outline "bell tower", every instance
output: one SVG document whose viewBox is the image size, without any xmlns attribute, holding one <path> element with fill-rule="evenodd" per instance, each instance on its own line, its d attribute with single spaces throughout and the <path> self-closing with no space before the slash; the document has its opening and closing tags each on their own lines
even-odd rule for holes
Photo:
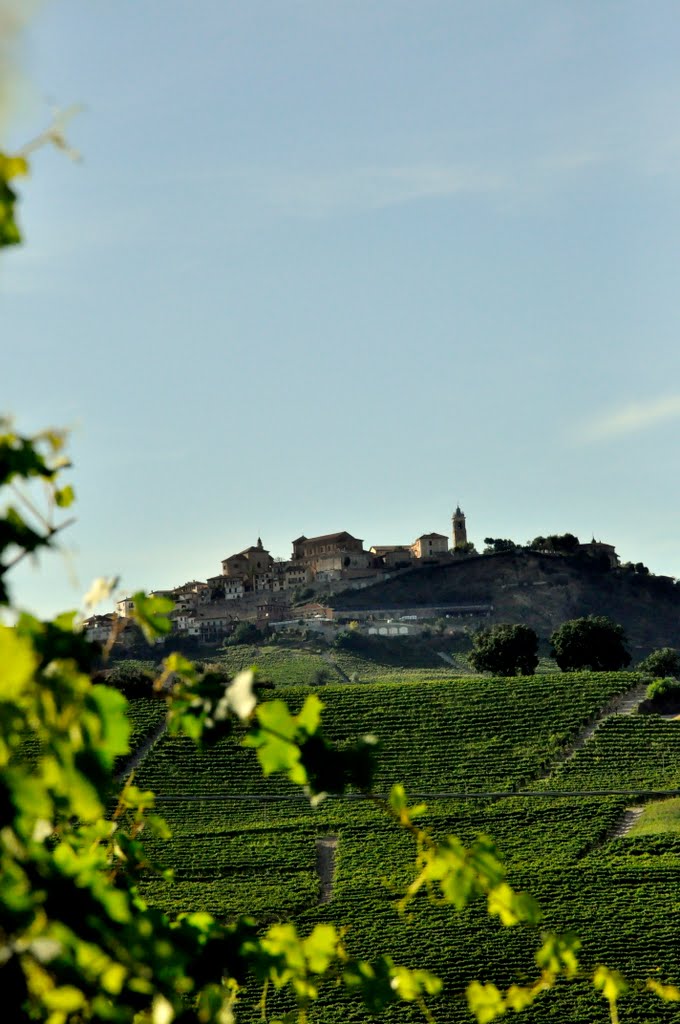
<svg viewBox="0 0 680 1024">
<path fill-rule="evenodd" d="M 464 513 L 461 510 L 458 504 L 452 518 L 452 527 L 453 549 L 458 550 L 465 548 L 467 544 L 466 521 Z"/>
</svg>

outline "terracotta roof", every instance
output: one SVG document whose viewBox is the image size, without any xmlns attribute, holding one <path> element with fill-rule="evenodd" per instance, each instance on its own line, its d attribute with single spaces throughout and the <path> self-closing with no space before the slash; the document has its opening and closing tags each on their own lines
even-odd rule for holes
<svg viewBox="0 0 680 1024">
<path fill-rule="evenodd" d="M 431 533 L 425 534 L 417 538 L 418 540 L 435 539 L 435 538 L 439 539 L 443 539 L 447 540 L 448 539 L 446 535 L 435 533 Z"/>
<path fill-rule="evenodd" d="M 294 544 L 300 541 L 305 541 L 308 543 L 312 543 L 334 541 L 348 539 L 363 543 L 362 539 L 357 538 L 345 531 L 341 531 L 341 532 L 307 538 L 299 538 L 298 541 L 293 541 Z"/>
</svg>

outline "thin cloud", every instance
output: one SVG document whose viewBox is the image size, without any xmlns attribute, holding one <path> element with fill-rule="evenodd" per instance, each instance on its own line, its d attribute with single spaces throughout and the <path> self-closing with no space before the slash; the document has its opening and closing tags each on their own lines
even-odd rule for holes
<svg viewBox="0 0 680 1024">
<path fill-rule="evenodd" d="M 585 443 L 612 440 L 650 428 L 664 421 L 680 418 L 680 394 L 662 396 L 642 402 L 633 402 L 587 421 L 577 432 L 577 440 Z"/>
<path fill-rule="evenodd" d="M 503 189 L 505 182 L 500 176 L 467 168 L 443 165 L 413 165 L 409 166 L 359 168 L 337 173 L 286 175 L 260 184 L 269 202 L 291 214 L 305 214 L 315 216 L 326 216 L 337 212 L 383 208 L 423 200 L 451 197 L 462 194 L 493 192 Z"/>
</svg>

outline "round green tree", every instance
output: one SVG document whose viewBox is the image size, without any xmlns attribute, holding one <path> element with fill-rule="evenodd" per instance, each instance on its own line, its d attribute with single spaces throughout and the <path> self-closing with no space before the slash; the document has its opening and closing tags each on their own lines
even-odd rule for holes
<svg viewBox="0 0 680 1024">
<path fill-rule="evenodd" d="M 676 649 L 668 647 L 663 647 L 652 652 L 639 664 L 639 669 L 647 674 L 656 678 L 669 677 L 680 677 L 680 654 Z"/>
<path fill-rule="evenodd" d="M 477 632 L 473 637 L 473 649 L 468 658 L 470 665 L 479 672 L 487 671 L 499 676 L 526 675 L 533 675 L 538 662 L 538 638 L 533 628 L 520 624 L 503 624 Z"/>
<path fill-rule="evenodd" d="M 550 637 L 552 655 L 562 671 L 572 671 L 584 669 L 595 671 L 614 671 L 624 668 L 630 664 L 631 656 L 626 646 L 627 642 L 623 627 L 604 616 L 591 616 L 566 621 Z"/>
</svg>

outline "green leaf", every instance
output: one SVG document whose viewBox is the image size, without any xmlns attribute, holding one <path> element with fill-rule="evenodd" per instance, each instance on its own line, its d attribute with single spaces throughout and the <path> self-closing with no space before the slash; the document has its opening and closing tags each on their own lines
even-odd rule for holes
<svg viewBox="0 0 680 1024">
<path fill-rule="evenodd" d="M 121 991 L 127 975 L 127 969 L 121 964 L 117 963 L 113 963 L 102 972 L 100 980 L 103 989 L 112 995 L 118 995 Z"/>
<path fill-rule="evenodd" d="M 11 156 L 0 153 L 0 179 L 4 179 L 7 181 L 19 176 L 24 176 L 28 175 L 28 164 L 26 158 L 18 155 Z"/>
<path fill-rule="evenodd" d="M 75 501 L 75 495 L 73 487 L 69 485 L 59 489 L 55 489 L 54 494 L 55 501 L 58 507 L 65 508 L 70 506 Z"/>
<path fill-rule="evenodd" d="M 33 677 L 38 665 L 38 659 L 29 640 L 23 637 L 18 636 L 15 629 L 7 626 L 0 626 L 0 700 L 5 701 L 17 700 L 26 686 Z"/>
<path fill-rule="evenodd" d="M 263 734 L 262 742 L 258 745 L 257 754 L 264 775 L 268 776 L 276 772 L 283 772 L 287 774 L 290 780 L 298 784 L 304 785 L 307 781 L 306 771 L 300 761 L 300 751 L 297 745 L 274 736 Z M 243 744 L 248 745 L 248 736 Z"/>
<path fill-rule="evenodd" d="M 441 980 L 429 972 L 422 970 L 412 970 L 399 966 L 394 966 L 391 971 L 391 984 L 393 989 L 402 1000 L 411 1002 L 420 998 L 423 994 L 436 995 L 441 991 L 442 985 Z"/>
<path fill-rule="evenodd" d="M 168 616 L 174 607 L 174 603 L 171 599 L 161 596 L 148 596 L 142 592 L 137 592 L 133 597 L 134 606 L 132 612 L 132 617 L 140 627 L 146 639 L 150 642 L 158 637 L 169 634 L 172 629 L 172 623 Z"/>
<path fill-rule="evenodd" d="M 301 749 L 297 742 L 298 730 L 297 721 L 291 714 L 285 703 L 280 700 L 276 700 L 259 705 L 255 713 L 261 727 L 252 729 L 243 740 L 243 745 L 256 748 L 258 757 L 265 777 L 277 771 L 284 772 L 292 783 L 304 785 L 308 782 L 307 773 L 301 761 Z"/>
<path fill-rule="evenodd" d="M 389 806 L 398 816 L 407 806 L 407 801 L 405 789 L 402 784 L 396 784 L 392 786 L 389 797 Z"/>
<path fill-rule="evenodd" d="M 0 247 L 21 243 L 21 235 L 15 217 L 15 211 L 17 196 L 13 189 L 7 184 L 7 180 L 0 171 Z"/>
<path fill-rule="evenodd" d="M 188 682 L 193 682 L 196 677 L 196 671 L 192 662 L 179 653 L 174 652 L 165 658 L 163 664 L 168 674 L 176 674 Z"/>
<path fill-rule="evenodd" d="M 308 735 L 313 735 L 318 729 L 321 719 L 321 712 L 325 706 L 316 694 L 311 694 L 306 698 L 302 708 L 297 717 L 298 724 L 303 728 Z"/>
<path fill-rule="evenodd" d="M 72 1013 L 82 1008 L 85 1004 L 85 997 L 83 992 L 74 986 L 70 985 L 65 985 L 52 989 L 44 994 L 43 1000 L 47 1008 L 51 1010 L 67 1014 Z"/>
<path fill-rule="evenodd" d="M 317 924 L 307 939 L 303 940 L 302 947 L 310 971 L 321 974 L 325 972 L 336 955 L 339 938 L 336 928 L 328 924 Z"/>
<path fill-rule="evenodd" d="M 509 927 L 518 923 L 520 919 L 516 912 L 515 906 L 514 893 L 510 886 L 506 883 L 502 883 L 492 889 L 488 894 L 488 911 L 490 916 L 498 916 L 505 927 Z"/>
<path fill-rule="evenodd" d="M 87 699 L 95 704 L 99 715 L 101 726 L 101 734 L 97 747 L 97 752 L 104 760 L 108 766 L 112 766 L 115 758 L 129 752 L 129 740 L 131 729 L 131 725 L 126 713 L 128 703 L 126 699 L 119 691 L 107 686 L 97 684 L 92 686 Z"/>
<path fill-rule="evenodd" d="M 283 738 L 294 741 L 297 734 L 297 725 L 286 704 L 279 699 L 261 704 L 257 710 L 257 717 L 262 727 Z"/>
<path fill-rule="evenodd" d="M 628 986 L 623 976 L 618 971 L 612 970 L 604 966 L 598 966 L 595 971 L 593 977 L 593 984 L 595 988 L 602 992 L 605 999 L 611 1004 L 615 1004 L 619 997 L 627 991 Z"/>
<path fill-rule="evenodd" d="M 560 935 L 550 933 L 543 936 L 543 943 L 537 952 L 535 958 L 538 967 L 555 975 L 563 974 L 567 977 L 573 977 L 578 971 L 579 963 L 577 955 L 582 943 L 574 933 L 567 932 Z"/>
<path fill-rule="evenodd" d="M 506 1007 L 502 994 L 498 988 L 491 983 L 482 984 L 474 981 L 467 986 L 466 995 L 469 1009 L 475 1016 L 479 1024 L 487 1024 L 505 1013 Z"/>
<path fill-rule="evenodd" d="M 172 832 L 165 819 L 157 815 L 147 815 L 145 819 L 145 825 L 151 832 L 155 836 L 163 840 L 168 840 L 172 838 Z"/>
<path fill-rule="evenodd" d="M 658 982 L 652 979 L 648 979 L 646 983 L 647 989 L 653 992 L 663 1000 L 668 1002 L 672 1001 L 675 1002 L 680 1001 L 680 988 L 674 985 L 666 985 Z"/>
<path fill-rule="evenodd" d="M 538 993 L 529 988 L 513 985 L 507 990 L 506 997 L 507 1008 L 511 1009 L 516 1012 L 520 1012 L 532 1003 Z"/>
<path fill-rule="evenodd" d="M 531 923 L 538 923 L 541 918 L 541 912 L 537 902 L 527 892 L 516 893 L 508 884 L 504 882 L 488 891 L 488 911 L 491 916 L 498 916 L 504 926 L 509 927 L 523 921 Z"/>
</svg>

